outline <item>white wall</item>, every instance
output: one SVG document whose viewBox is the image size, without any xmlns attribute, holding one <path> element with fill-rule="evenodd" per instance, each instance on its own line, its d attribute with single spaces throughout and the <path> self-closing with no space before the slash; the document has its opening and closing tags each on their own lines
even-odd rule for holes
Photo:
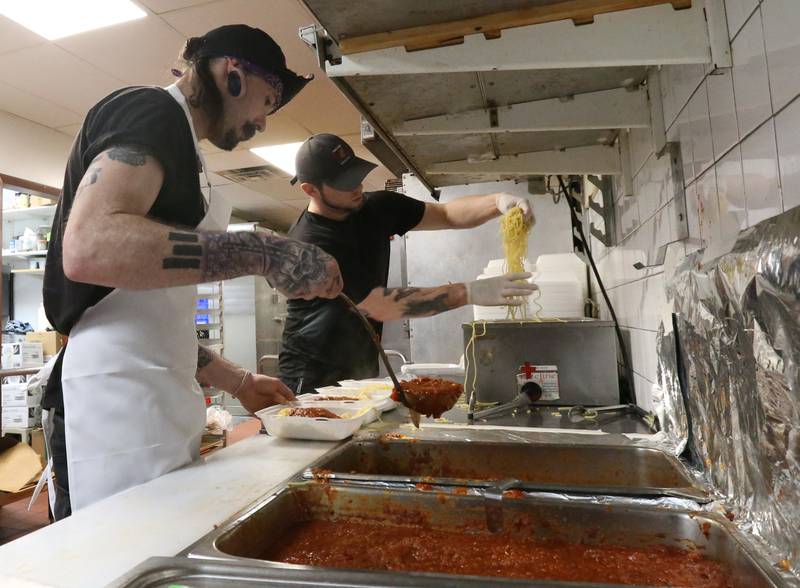
<svg viewBox="0 0 800 588">
<path fill-rule="evenodd" d="M 739 231 L 800 204 L 800 3 L 796 0 L 725 0 L 734 62 L 733 68 L 714 71 L 700 65 L 668 66 L 660 70 L 667 139 L 680 143 L 683 158 L 689 235 L 706 245 L 729 241 Z M 668 158 L 655 159 L 649 130 L 637 130 L 632 133 L 632 159 L 635 172 L 634 197 L 617 201 L 616 217 L 622 242 L 608 251 L 594 238 L 592 247 L 600 261 L 598 265 L 620 322 L 630 340 L 637 396 L 641 405 L 650 409 L 657 366 L 655 340 L 665 303 L 665 279 L 678 259 L 697 248 L 681 243 L 671 246 L 666 266 L 640 272 L 631 266 L 637 261 L 653 262 L 658 246 L 678 237 L 674 208 L 676 188 L 671 177 Z M 603 225 L 598 216 L 591 212 L 596 224 Z"/>
<path fill-rule="evenodd" d="M 55 187 L 60 189 L 63 183 L 63 177 L 67 159 L 73 140 L 62 133 L 0 110 L 0 172 L 9 175 Z"/>
</svg>

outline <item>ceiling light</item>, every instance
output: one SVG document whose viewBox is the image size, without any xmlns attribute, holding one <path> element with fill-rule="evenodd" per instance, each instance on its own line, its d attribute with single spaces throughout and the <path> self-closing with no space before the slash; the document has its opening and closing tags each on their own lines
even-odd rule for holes
<svg viewBox="0 0 800 588">
<path fill-rule="evenodd" d="M 304 143 L 300 142 L 293 143 L 253 148 L 249 150 L 266 161 L 293 176 L 296 174 L 295 165 L 295 157 L 300 146 Z"/>
<path fill-rule="evenodd" d="M 14 21 L 37 34 L 49 40 L 53 40 L 112 25 L 145 17 L 147 13 L 130 0 L 76 0 L 72 1 L 58 0 L 0 0 L 0 14 Z"/>
</svg>

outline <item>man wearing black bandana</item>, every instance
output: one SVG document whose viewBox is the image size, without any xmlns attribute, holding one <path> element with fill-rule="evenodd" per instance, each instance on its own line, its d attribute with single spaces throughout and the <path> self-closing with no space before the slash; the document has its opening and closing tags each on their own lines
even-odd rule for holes
<svg viewBox="0 0 800 588">
<path fill-rule="evenodd" d="M 266 118 L 287 103 L 311 80 L 288 70 L 281 48 L 265 32 L 245 25 L 226 25 L 189 40 L 183 49 L 179 82 L 166 88 L 129 86 L 102 99 L 88 113 L 69 156 L 63 190 L 54 221 L 44 277 L 44 306 L 51 325 L 70 338 L 52 368 L 43 402 L 45 426 L 56 476 L 54 515 L 58 520 L 103 498 L 163 474 L 197 458 L 205 421 L 204 402 L 196 380 L 230 392 L 251 412 L 294 398 L 292 392 L 278 380 L 249 372 L 198 345 L 194 323 L 196 284 L 259 274 L 291 298 L 333 298 L 341 291 L 341 277 L 335 260 L 315 246 L 272 235 L 226 232 L 231 206 L 211 187 L 197 142 L 204 139 L 227 151 L 266 128 Z"/>
</svg>

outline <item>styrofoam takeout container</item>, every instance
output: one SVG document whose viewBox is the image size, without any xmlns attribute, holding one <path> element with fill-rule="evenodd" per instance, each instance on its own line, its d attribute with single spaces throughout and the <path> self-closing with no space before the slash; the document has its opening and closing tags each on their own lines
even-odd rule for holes
<svg viewBox="0 0 800 588">
<path fill-rule="evenodd" d="M 298 405 L 305 407 L 314 407 L 325 408 L 331 410 L 337 408 L 343 408 L 355 413 L 365 410 L 369 411 L 365 419 L 365 425 L 374 422 L 379 416 L 381 411 L 378 407 L 378 402 L 370 399 L 350 400 L 316 400 L 320 396 L 334 396 L 329 394 L 302 394 L 295 399 Z"/>
<path fill-rule="evenodd" d="M 379 411 L 384 412 L 391 410 L 397 407 L 398 403 L 391 398 L 393 388 L 390 381 L 386 380 L 365 380 L 361 381 L 351 380 L 347 380 L 348 385 L 336 386 L 329 386 L 316 389 L 319 394 L 327 396 L 356 396 L 367 399 L 373 402 Z M 375 389 L 376 384 L 388 385 L 389 387 Z"/>
<path fill-rule="evenodd" d="M 355 411 L 351 408 L 323 407 L 338 415 L 355 415 L 344 418 L 336 419 L 305 417 L 285 416 L 279 414 L 282 410 L 287 409 L 287 405 L 276 405 L 257 412 L 256 414 L 262 421 L 268 433 L 273 436 L 283 438 L 328 441 L 338 441 L 348 438 L 363 425 L 370 411 L 369 410 Z"/>
</svg>

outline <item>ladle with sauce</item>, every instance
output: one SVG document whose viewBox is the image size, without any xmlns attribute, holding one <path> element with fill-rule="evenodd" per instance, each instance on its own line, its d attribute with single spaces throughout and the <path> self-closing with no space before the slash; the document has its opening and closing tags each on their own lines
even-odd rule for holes
<svg viewBox="0 0 800 588">
<path fill-rule="evenodd" d="M 397 378 L 381 344 L 379 336 L 366 317 L 361 312 L 353 301 L 343 293 L 337 295 L 353 310 L 369 333 L 383 363 L 385 368 L 389 375 L 397 392 L 395 397 L 398 401 L 409 409 L 412 422 L 419 429 L 420 417 L 420 413 L 416 411 L 411 400 L 405 393 L 398 379 Z"/>
</svg>

